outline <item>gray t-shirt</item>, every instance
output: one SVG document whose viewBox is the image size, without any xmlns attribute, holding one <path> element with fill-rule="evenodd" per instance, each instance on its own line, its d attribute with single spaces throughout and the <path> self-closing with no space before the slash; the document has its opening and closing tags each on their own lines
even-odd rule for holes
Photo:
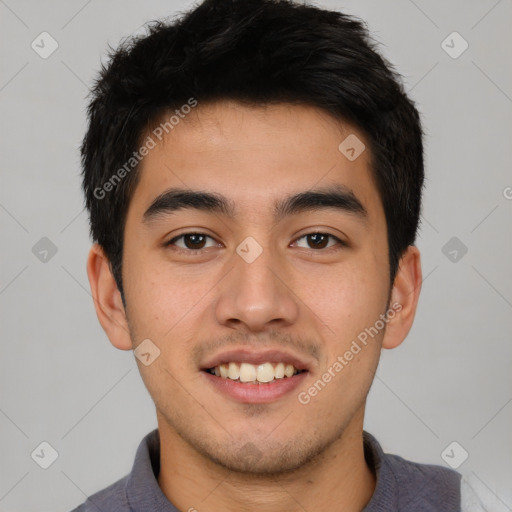
<svg viewBox="0 0 512 512">
<path fill-rule="evenodd" d="M 363 431 L 365 457 L 370 467 L 374 468 L 376 476 L 376 488 L 370 501 L 362 512 L 387 512 L 391 511 L 410 512 L 461 512 L 461 475 L 456 471 L 439 466 L 415 463 L 398 456 L 384 453 L 378 441 L 368 432 Z M 144 437 L 138 448 L 131 473 L 104 489 L 91 496 L 87 501 L 71 512 L 179 512 L 160 490 L 157 479 L 160 468 L 160 444 L 158 428 Z"/>
</svg>

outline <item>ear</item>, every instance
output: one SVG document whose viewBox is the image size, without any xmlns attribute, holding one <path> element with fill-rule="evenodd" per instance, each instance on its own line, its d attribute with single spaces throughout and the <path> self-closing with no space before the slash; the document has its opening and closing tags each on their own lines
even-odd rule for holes
<svg viewBox="0 0 512 512">
<path fill-rule="evenodd" d="M 422 277 L 420 253 L 416 246 L 410 245 L 399 261 L 399 268 L 395 277 L 391 294 L 389 310 L 394 311 L 394 315 L 388 314 L 389 319 L 386 326 L 382 347 L 388 349 L 396 348 L 406 337 L 412 326 L 418 302 L 421 289 Z"/>
<path fill-rule="evenodd" d="M 99 321 L 113 346 L 121 350 L 129 350 L 133 349 L 130 337 L 126 315 L 121 296 L 110 268 L 109 261 L 100 245 L 94 244 L 90 250 L 87 262 L 87 271 L 96 313 Z"/>
</svg>

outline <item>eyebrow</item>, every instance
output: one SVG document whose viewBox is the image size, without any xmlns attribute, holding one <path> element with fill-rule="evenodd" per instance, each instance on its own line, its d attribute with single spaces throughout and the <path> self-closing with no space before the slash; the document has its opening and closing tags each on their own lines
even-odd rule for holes
<svg viewBox="0 0 512 512">
<path fill-rule="evenodd" d="M 288 216 L 308 211 L 327 209 L 338 211 L 352 215 L 358 220 L 366 222 L 368 218 L 368 212 L 362 203 L 355 195 L 353 191 L 342 185 L 336 184 L 325 187 L 301 192 L 287 197 L 278 201 L 274 204 L 274 220 L 277 222 Z M 147 224 L 160 217 L 171 214 L 179 210 L 190 209 L 223 215 L 232 219 L 236 217 L 236 207 L 233 201 L 219 193 L 179 188 L 171 188 L 156 197 L 143 215 L 143 223 Z"/>
</svg>

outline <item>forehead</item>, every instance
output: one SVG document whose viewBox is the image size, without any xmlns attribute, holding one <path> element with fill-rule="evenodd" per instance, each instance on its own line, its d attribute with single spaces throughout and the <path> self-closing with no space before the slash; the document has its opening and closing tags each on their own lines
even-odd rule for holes
<svg viewBox="0 0 512 512">
<path fill-rule="evenodd" d="M 370 168 L 369 148 L 361 131 L 349 124 L 338 121 L 322 110 L 311 106 L 283 104 L 249 107 L 230 100 L 196 106 L 189 114 L 173 120 L 175 124 L 165 123 L 173 113 L 165 114 L 154 128 L 144 136 L 153 138 L 155 144 L 142 161 L 139 168 L 140 179 L 131 202 L 139 214 L 167 189 L 176 188 L 216 192 L 229 197 L 238 215 L 256 212 L 272 214 L 271 205 L 284 196 L 333 185 L 341 185 L 352 192 L 364 205 L 371 217 L 384 215 Z"/>
</svg>

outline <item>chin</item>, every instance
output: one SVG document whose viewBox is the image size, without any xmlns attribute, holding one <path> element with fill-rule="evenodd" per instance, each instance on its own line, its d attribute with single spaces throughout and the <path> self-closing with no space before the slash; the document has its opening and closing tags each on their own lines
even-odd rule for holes
<svg viewBox="0 0 512 512">
<path fill-rule="evenodd" d="M 228 449 L 209 446 L 195 447 L 201 454 L 212 462 L 232 472 L 254 476 L 269 477 L 293 473 L 311 463 L 321 456 L 329 443 L 319 444 L 318 440 L 313 444 L 305 444 L 304 440 L 298 441 L 287 440 L 286 444 L 270 443 L 266 440 L 252 442 L 238 443 L 240 448 L 234 448 L 234 442 Z"/>
</svg>

